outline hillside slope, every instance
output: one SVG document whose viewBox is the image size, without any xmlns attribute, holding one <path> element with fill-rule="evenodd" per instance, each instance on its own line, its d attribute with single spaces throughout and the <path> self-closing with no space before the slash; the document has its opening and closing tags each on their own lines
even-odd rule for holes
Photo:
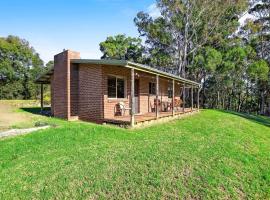
<svg viewBox="0 0 270 200">
<path fill-rule="evenodd" d="M 221 111 L 207 110 L 196 115 L 180 120 L 143 129 L 128 130 L 112 127 L 79 122 L 64 122 L 60 120 L 56 120 L 58 127 L 0 141 L 0 199 L 11 199 L 15 198 L 28 199 L 53 199 L 84 199 L 111 198 L 126 199 L 159 198 L 214 199 L 218 198 L 225 199 L 243 199 L 247 198 L 256 199 L 270 199 L 270 120 L 266 118 L 226 113 Z"/>
</svg>

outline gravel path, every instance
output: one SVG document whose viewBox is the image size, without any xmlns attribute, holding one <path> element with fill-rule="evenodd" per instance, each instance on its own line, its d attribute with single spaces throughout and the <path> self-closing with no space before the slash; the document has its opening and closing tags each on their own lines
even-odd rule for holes
<svg viewBox="0 0 270 200">
<path fill-rule="evenodd" d="M 7 131 L 1 132 L 0 133 L 0 138 L 3 138 L 13 136 L 21 135 L 33 132 L 34 131 L 46 129 L 50 127 L 51 126 L 42 126 L 44 127 L 39 127 L 24 129 L 12 129 Z"/>
</svg>

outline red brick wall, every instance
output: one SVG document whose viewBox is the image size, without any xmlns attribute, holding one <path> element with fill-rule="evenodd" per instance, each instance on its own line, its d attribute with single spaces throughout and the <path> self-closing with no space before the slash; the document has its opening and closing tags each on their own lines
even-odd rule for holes
<svg viewBox="0 0 270 200">
<path fill-rule="evenodd" d="M 130 108 L 130 96 L 131 74 L 131 70 L 127 68 L 114 66 L 103 66 L 102 69 L 102 88 L 104 96 L 103 101 L 104 99 L 104 118 L 114 118 L 115 113 L 114 111 L 115 109 L 115 105 L 120 102 L 124 102 L 126 107 Z M 109 99 L 108 96 L 107 81 L 108 75 L 113 75 L 123 77 L 125 78 L 126 88 L 126 98 L 122 99 Z M 125 114 L 129 115 L 129 111 Z"/>
<path fill-rule="evenodd" d="M 80 58 L 80 54 L 76 52 L 73 52 L 68 50 L 54 56 L 54 66 L 53 87 L 54 116 L 61 118 L 70 119 L 71 114 L 70 101 L 70 76 L 72 75 L 70 69 L 70 59 L 76 59 Z"/>
<path fill-rule="evenodd" d="M 148 74 L 143 72 L 137 72 L 136 70 L 136 73 L 140 76 L 138 76 L 140 84 L 140 113 L 144 113 L 151 112 L 151 107 L 150 102 L 152 102 L 153 106 L 154 99 L 157 97 L 154 95 L 149 95 L 149 83 L 151 82 L 155 82 L 155 75 Z"/>
<path fill-rule="evenodd" d="M 150 95 L 149 92 L 149 83 L 152 82 L 156 83 L 156 76 L 154 75 L 143 72 L 135 72 L 139 75 L 140 85 L 140 111 L 143 115 L 143 113 L 151 112 L 152 108 L 154 108 L 154 100 L 156 97 L 156 95 Z M 170 98 L 168 98 L 168 88 L 169 86 L 172 82 L 172 80 L 166 78 L 160 77 L 159 78 L 159 99 L 163 102 L 170 102 L 173 100 Z M 175 81 L 175 98 L 179 99 L 180 89 L 180 85 L 179 87 Z"/>
<path fill-rule="evenodd" d="M 51 82 L 50 86 L 51 98 L 51 115 L 54 115 L 54 95 L 53 97 L 54 92 L 52 91 L 54 91 L 53 84 L 54 86 L 53 81 L 54 79 L 53 74 L 50 78 L 50 82 Z"/>
<path fill-rule="evenodd" d="M 79 101 L 78 97 L 79 89 L 79 82 L 78 84 L 79 78 L 79 70 L 78 65 L 74 64 L 72 64 L 70 70 L 71 70 L 70 83 L 70 100 L 71 112 L 71 116 L 78 116 L 78 107 Z"/>
<path fill-rule="evenodd" d="M 101 66 L 93 65 L 85 65 L 81 64 L 79 67 L 79 106 L 78 113 L 79 119 L 87 121 L 90 121 L 98 123 L 102 123 L 103 121 L 103 105 L 102 84 L 102 68 Z"/>
</svg>

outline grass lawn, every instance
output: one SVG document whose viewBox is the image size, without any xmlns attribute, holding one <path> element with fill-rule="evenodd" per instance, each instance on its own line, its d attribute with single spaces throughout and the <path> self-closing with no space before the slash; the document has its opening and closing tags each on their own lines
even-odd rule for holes
<svg viewBox="0 0 270 200">
<path fill-rule="evenodd" d="M 113 199 L 173 199 L 177 198 L 184 199 L 270 199 L 270 119 L 262 117 L 243 115 L 239 116 L 235 113 L 227 113 L 220 111 L 206 110 L 194 116 L 179 120 L 142 129 L 129 130 L 80 122 L 68 122 L 54 119 L 54 123 L 58 125 L 57 127 L 18 137 L 0 140 L 0 199 Z"/>
</svg>

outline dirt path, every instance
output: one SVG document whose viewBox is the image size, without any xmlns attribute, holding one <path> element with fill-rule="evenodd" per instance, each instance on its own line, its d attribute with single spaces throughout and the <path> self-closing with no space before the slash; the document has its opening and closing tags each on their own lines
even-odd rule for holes
<svg viewBox="0 0 270 200">
<path fill-rule="evenodd" d="M 45 126 L 41 127 L 37 127 L 25 129 L 12 129 L 7 131 L 1 132 L 0 133 L 0 139 L 3 138 L 10 137 L 14 136 L 27 134 L 38 130 L 41 130 L 49 128 L 51 126 Z"/>
<path fill-rule="evenodd" d="M 6 130 L 12 126 L 13 125 L 18 123 L 22 123 L 27 121 L 30 120 L 30 117 L 24 114 L 25 113 L 16 112 L 16 107 L 13 107 L 15 106 L 8 103 L 0 101 L 0 131 L 5 130 Z"/>
</svg>

